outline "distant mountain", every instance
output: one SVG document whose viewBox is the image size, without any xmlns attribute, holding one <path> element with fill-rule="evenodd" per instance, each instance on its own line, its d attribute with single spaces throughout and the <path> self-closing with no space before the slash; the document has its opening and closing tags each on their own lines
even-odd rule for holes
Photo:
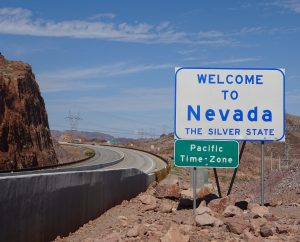
<svg viewBox="0 0 300 242">
<path fill-rule="evenodd" d="M 99 142 L 113 141 L 113 140 L 117 142 L 117 144 L 123 143 L 127 143 L 133 141 L 133 139 L 125 138 L 115 138 L 114 136 L 98 132 L 77 131 L 73 131 L 67 130 L 68 131 L 51 130 L 51 133 L 53 137 L 59 141 L 65 141 L 70 142 L 75 139 L 81 139 L 82 141 Z"/>
<path fill-rule="evenodd" d="M 79 138 L 85 141 L 109 141 L 114 139 L 114 137 L 110 135 L 98 132 L 77 131 L 71 131 L 69 130 L 65 131 L 51 130 L 52 136 L 58 140 L 59 140 L 64 137 L 69 137 L 73 139 Z"/>
</svg>

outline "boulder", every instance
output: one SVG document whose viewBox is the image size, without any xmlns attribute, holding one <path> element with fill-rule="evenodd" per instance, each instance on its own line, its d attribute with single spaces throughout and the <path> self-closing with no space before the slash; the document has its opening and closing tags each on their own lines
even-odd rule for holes
<svg viewBox="0 0 300 242">
<path fill-rule="evenodd" d="M 168 177 L 159 183 L 158 184 L 155 189 L 155 196 L 158 198 L 162 198 L 179 199 L 181 195 L 181 189 L 180 191 L 179 181 L 177 177 L 172 175 L 169 175 Z"/>
<path fill-rule="evenodd" d="M 223 225 L 223 221 L 210 215 L 211 214 L 204 212 L 206 213 L 199 214 L 201 215 L 196 215 L 195 219 L 196 223 L 196 225 L 201 226 L 214 226 L 218 227 L 222 225 Z"/>
<path fill-rule="evenodd" d="M 202 200 L 199 205 L 200 206 L 207 206 L 207 204 L 205 200 Z"/>
<path fill-rule="evenodd" d="M 260 232 L 260 229 L 261 227 L 266 225 L 267 224 L 267 220 L 264 218 L 259 218 L 261 217 L 255 219 L 251 219 L 250 222 L 250 223 L 252 227 L 252 229 L 256 236 L 258 236 Z"/>
<path fill-rule="evenodd" d="M 126 235 L 128 237 L 137 237 L 139 234 L 138 228 L 139 227 L 135 226 L 129 230 Z"/>
<path fill-rule="evenodd" d="M 145 194 L 140 196 L 139 195 L 139 200 L 145 205 L 142 209 L 143 211 L 154 210 L 157 206 L 157 200 L 154 196 Z"/>
<path fill-rule="evenodd" d="M 128 237 L 135 237 L 144 235 L 147 231 L 147 228 L 142 224 L 136 224 L 133 226 L 134 227 L 129 230 L 128 231 L 126 235 Z"/>
<path fill-rule="evenodd" d="M 206 184 L 200 188 L 197 193 L 197 197 L 201 199 L 202 199 L 209 194 L 211 194 L 213 191 L 213 185 L 211 184 Z"/>
<path fill-rule="evenodd" d="M 251 208 L 258 206 L 260 206 L 260 204 L 251 202 L 249 203 L 248 204 L 248 209 L 251 210 Z"/>
<path fill-rule="evenodd" d="M 244 230 L 243 233 L 244 238 L 248 241 L 253 241 L 254 237 L 255 237 L 252 233 L 250 229 L 251 228 L 248 228 Z"/>
<path fill-rule="evenodd" d="M 233 205 L 230 205 L 226 207 L 222 215 L 225 217 L 241 216 L 243 212 L 241 209 Z"/>
<path fill-rule="evenodd" d="M 270 213 L 269 208 L 264 206 L 262 206 L 256 205 L 258 206 L 254 206 L 250 207 L 250 211 L 254 214 L 254 218 L 257 217 L 264 217 L 265 215 L 269 215 Z"/>
<path fill-rule="evenodd" d="M 273 214 L 269 213 L 271 214 L 265 214 L 264 217 L 265 218 L 269 221 L 272 222 L 278 221 L 280 219 L 278 218 Z"/>
<path fill-rule="evenodd" d="M 212 210 L 208 207 L 200 206 L 196 209 L 196 212 L 195 210 L 196 215 L 201 215 L 205 213 L 212 215 L 210 214 L 212 214 Z"/>
<path fill-rule="evenodd" d="M 144 194 L 140 196 L 139 195 L 139 200 L 144 204 L 149 205 L 157 202 L 157 200 L 154 196 L 145 194 Z"/>
<path fill-rule="evenodd" d="M 217 213 L 222 214 L 227 206 L 236 204 L 235 203 L 235 199 L 234 197 L 230 195 L 225 197 L 213 200 L 208 203 L 208 207 L 212 210 Z"/>
<path fill-rule="evenodd" d="M 190 239 L 189 235 L 184 235 L 180 230 L 179 226 L 173 223 L 167 232 L 162 238 L 161 236 L 161 242 L 189 242 L 190 240 Z"/>
<path fill-rule="evenodd" d="M 273 235 L 273 232 L 271 228 L 267 226 L 264 226 L 260 228 L 260 233 L 262 237 L 268 237 Z"/>
<path fill-rule="evenodd" d="M 121 235 L 117 232 L 114 232 L 106 236 L 105 237 L 98 240 L 93 240 L 93 242 L 120 242 L 124 240 L 121 239 Z"/>
<path fill-rule="evenodd" d="M 250 227 L 250 225 L 249 221 L 244 219 L 241 217 L 229 217 L 228 219 L 227 217 L 225 223 L 228 230 L 229 231 L 231 232 L 239 235 L 243 233 L 244 230 Z"/>
<path fill-rule="evenodd" d="M 163 199 L 165 200 L 162 200 L 158 208 L 159 211 L 163 213 L 171 213 L 173 208 L 173 205 L 171 201 L 167 200 Z"/>
<path fill-rule="evenodd" d="M 185 224 L 180 224 L 182 225 L 179 225 L 180 230 L 185 234 L 191 234 L 191 233 L 194 228 L 194 226 Z"/>
<path fill-rule="evenodd" d="M 121 215 L 116 218 L 120 221 L 120 222 L 123 227 L 128 226 L 128 218 L 124 216 Z"/>
<path fill-rule="evenodd" d="M 285 225 L 281 225 L 277 224 L 276 227 L 276 233 L 281 234 L 287 234 L 289 229 L 289 227 Z"/>
<path fill-rule="evenodd" d="M 207 213 L 202 213 L 204 214 L 198 215 L 196 216 L 195 219 L 197 225 L 200 226 L 214 226 L 215 220 L 215 218 Z"/>
<path fill-rule="evenodd" d="M 185 198 L 193 200 L 193 191 L 189 188 L 190 189 L 183 190 L 180 192 L 180 196 L 181 198 Z"/>
</svg>

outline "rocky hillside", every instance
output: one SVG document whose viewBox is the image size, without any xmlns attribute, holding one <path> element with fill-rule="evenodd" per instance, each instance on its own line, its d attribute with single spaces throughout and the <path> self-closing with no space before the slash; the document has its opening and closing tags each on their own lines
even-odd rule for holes
<svg viewBox="0 0 300 242">
<path fill-rule="evenodd" d="M 49 129 L 47 113 L 45 107 L 44 101 L 41 94 L 30 65 L 19 61 L 7 61 L 0 53 L 0 169 L 3 170 L 17 169 L 31 167 L 49 165 L 58 163 L 53 146 Z"/>
<path fill-rule="evenodd" d="M 197 203 L 198 207 L 193 215 L 192 204 L 192 191 L 189 189 L 174 176 L 170 176 L 158 184 L 152 184 L 147 191 L 128 201 L 124 201 L 106 212 L 98 218 L 84 225 L 75 232 L 64 238 L 57 237 L 55 242 L 75 242 L 79 241 L 92 242 L 106 242 L 110 241 L 121 242 L 145 241 L 158 242 L 171 242 L 226 241 L 230 242 L 253 241 L 300 241 L 300 201 L 289 204 L 281 205 L 276 203 L 266 206 L 261 206 L 254 201 L 248 198 L 239 201 L 234 195 L 218 198 L 208 186 L 204 187 L 197 192 Z"/>
<path fill-rule="evenodd" d="M 300 126 L 300 117 L 287 114 L 286 121 L 288 129 L 286 135 L 287 144 L 286 149 L 288 156 L 285 156 L 285 142 L 266 142 L 264 150 L 265 152 L 265 185 L 266 201 L 276 200 L 280 201 L 291 202 L 298 199 L 300 192 L 300 129 L 291 129 L 291 127 Z M 247 142 L 245 148 L 237 174 L 236 180 L 234 184 L 232 192 L 241 197 L 251 194 L 258 199 L 260 192 L 260 164 L 261 146 L 259 142 Z M 174 138 L 172 133 L 167 135 L 163 135 L 158 139 L 140 140 L 127 144 L 126 146 L 145 150 L 153 152 L 162 156 L 169 160 L 173 165 L 173 150 Z M 217 169 L 221 186 L 222 194 L 226 193 L 233 173 L 233 169 Z M 186 168 L 182 168 L 172 167 L 171 173 L 178 175 L 184 180 L 189 181 L 190 177 L 190 169 Z M 213 170 L 208 168 L 208 176 L 211 183 L 215 184 Z M 239 143 L 241 148 L 242 142 Z"/>
<path fill-rule="evenodd" d="M 104 141 L 113 140 L 114 138 L 113 136 L 106 134 L 98 132 L 94 132 L 78 131 L 71 131 L 69 130 L 65 131 L 51 130 L 51 133 L 53 137 L 60 141 L 64 142 L 72 142 L 73 139 L 80 139 L 84 142 L 85 141 Z"/>
<path fill-rule="evenodd" d="M 99 132 L 76 131 L 66 130 L 67 131 L 51 130 L 51 131 L 52 137 L 61 142 L 73 142 L 75 138 L 76 139 L 82 139 L 80 140 L 84 143 L 94 142 L 92 143 L 105 143 L 108 141 L 114 141 L 118 144 L 123 144 L 131 142 L 135 141 L 134 140 L 130 138 L 115 137 L 111 135 Z"/>
<path fill-rule="evenodd" d="M 167 158 L 171 158 L 172 160 L 173 155 L 174 139 L 173 132 L 167 135 L 163 135 L 158 139 L 137 140 L 130 143 L 126 144 L 126 146 L 131 146 L 139 148 L 144 150 L 151 151 Z M 241 162 L 241 168 L 245 171 L 249 171 L 253 173 L 258 173 L 259 169 L 261 146 L 259 142 L 247 142 L 246 144 L 244 153 Z M 269 170 L 271 155 L 273 160 L 273 165 L 277 168 L 279 159 L 284 159 L 284 154 L 285 142 L 265 142 L 265 153 L 266 165 Z M 300 128 L 296 129 L 288 129 L 286 134 L 286 138 L 288 145 L 289 158 L 299 160 L 300 157 L 295 157 L 295 155 L 300 153 Z M 287 127 L 296 126 L 300 126 L 300 117 L 288 114 L 287 113 L 286 120 Z M 242 144 L 240 141 L 240 148 Z"/>
</svg>

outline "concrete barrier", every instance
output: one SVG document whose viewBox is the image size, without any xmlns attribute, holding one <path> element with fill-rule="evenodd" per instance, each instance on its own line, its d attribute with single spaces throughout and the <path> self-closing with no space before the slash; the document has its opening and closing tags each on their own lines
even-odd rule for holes
<svg viewBox="0 0 300 242">
<path fill-rule="evenodd" d="M 124 200 L 134 197 L 141 192 L 146 190 L 150 182 L 155 180 L 154 175 L 150 176 L 136 169 L 122 169 L 124 170 L 92 171 L 77 171 L 24 175 L 13 177 L 0 177 L 0 241 L 8 241 L 37 242 L 50 241 L 54 239 L 58 236 L 65 236 L 74 231 L 89 220 L 94 219 L 110 208 L 120 203 Z"/>
</svg>

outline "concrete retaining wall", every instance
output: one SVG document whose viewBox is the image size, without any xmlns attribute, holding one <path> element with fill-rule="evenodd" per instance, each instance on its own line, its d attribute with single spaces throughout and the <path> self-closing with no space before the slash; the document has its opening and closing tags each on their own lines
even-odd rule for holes
<svg viewBox="0 0 300 242">
<path fill-rule="evenodd" d="M 0 179 L 0 241 L 8 241 L 37 242 L 50 241 L 56 238 L 58 235 L 65 236 L 74 231 L 88 221 L 97 217 L 110 208 L 126 199 L 130 199 L 146 189 L 150 183 L 155 179 L 153 175 L 149 176 L 136 169 L 124 169 L 124 170 L 67 172 L 43 174 L 3 178 Z"/>
</svg>

